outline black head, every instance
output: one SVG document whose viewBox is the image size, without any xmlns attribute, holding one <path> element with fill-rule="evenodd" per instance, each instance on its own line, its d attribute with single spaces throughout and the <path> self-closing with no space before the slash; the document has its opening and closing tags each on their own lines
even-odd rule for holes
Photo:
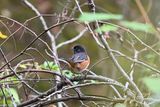
<svg viewBox="0 0 160 107">
<path fill-rule="evenodd" d="M 77 53 L 85 52 L 85 50 L 83 46 L 79 45 L 76 45 L 72 48 L 75 55 Z"/>
</svg>

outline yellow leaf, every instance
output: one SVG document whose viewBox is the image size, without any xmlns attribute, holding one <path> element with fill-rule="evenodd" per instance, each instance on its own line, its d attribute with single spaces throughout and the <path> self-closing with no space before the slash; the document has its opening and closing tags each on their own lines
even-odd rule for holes
<svg viewBox="0 0 160 107">
<path fill-rule="evenodd" d="M 19 67 L 22 68 L 26 69 L 28 67 L 24 64 L 20 64 Z"/>
<path fill-rule="evenodd" d="M 0 38 L 4 39 L 7 38 L 7 35 L 5 35 L 0 32 Z"/>
</svg>

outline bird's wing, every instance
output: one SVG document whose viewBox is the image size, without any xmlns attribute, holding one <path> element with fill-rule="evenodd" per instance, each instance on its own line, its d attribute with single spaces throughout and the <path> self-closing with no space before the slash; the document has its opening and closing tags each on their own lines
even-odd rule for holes
<svg viewBox="0 0 160 107">
<path fill-rule="evenodd" d="M 82 62 L 86 60 L 87 60 L 87 57 L 86 53 L 79 53 L 75 54 L 71 57 L 71 61 L 74 63 Z"/>
</svg>

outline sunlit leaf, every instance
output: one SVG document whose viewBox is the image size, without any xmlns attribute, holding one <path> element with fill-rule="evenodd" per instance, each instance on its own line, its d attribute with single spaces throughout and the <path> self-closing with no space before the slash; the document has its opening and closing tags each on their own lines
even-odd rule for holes
<svg viewBox="0 0 160 107">
<path fill-rule="evenodd" d="M 25 69 L 27 68 L 26 64 L 20 64 L 19 67 Z"/>
<path fill-rule="evenodd" d="M 6 97 L 8 98 L 12 97 L 9 95 L 13 95 L 11 96 L 13 97 L 15 102 L 18 103 L 20 103 L 20 101 L 17 91 L 15 89 L 11 88 L 7 89 L 9 88 L 3 88 L 3 91 Z M 0 96 L 4 96 L 1 90 L 0 92 Z M 10 99 L 7 99 L 8 102 Z"/>
<path fill-rule="evenodd" d="M 49 67 L 53 66 L 54 64 L 55 66 L 54 62 L 48 62 L 50 61 L 47 62 Z"/>
<path fill-rule="evenodd" d="M 103 25 L 97 29 L 95 31 L 99 33 L 101 32 L 105 32 L 114 31 L 118 30 L 118 27 L 110 25 L 105 25 L 107 24 Z"/>
<path fill-rule="evenodd" d="M 147 77 L 145 78 L 143 78 L 143 82 L 145 83 L 149 90 L 150 90 L 154 93 L 160 93 L 160 86 L 158 85 L 160 82 L 160 78 L 153 78 L 149 77 L 151 78 Z"/>
<path fill-rule="evenodd" d="M 2 94 L 6 94 L 4 95 L 9 96 L 9 94 L 6 89 L 7 88 L 1 88 L 3 89 L 3 93 L 1 89 L 0 91 L 0 96 L 5 96 Z"/>
<path fill-rule="evenodd" d="M 43 67 L 46 68 L 47 68 L 48 64 L 46 60 L 43 64 Z"/>
<path fill-rule="evenodd" d="M 12 88 L 10 88 L 9 91 L 12 95 L 16 103 L 20 103 L 20 100 L 18 94 L 16 90 Z"/>
<path fill-rule="evenodd" d="M 79 21 L 83 22 L 87 21 L 88 22 L 92 22 L 98 20 L 111 20 L 109 19 L 119 20 L 123 18 L 123 16 L 119 14 L 115 14 L 101 13 L 89 13 L 85 12 L 82 14 L 81 15 L 78 19 Z"/>
<path fill-rule="evenodd" d="M 5 39 L 7 38 L 7 35 L 5 35 L 0 32 L 0 38 Z"/>
<path fill-rule="evenodd" d="M 1 80 L 0 83 L 0 84 L 7 83 L 12 83 L 16 84 L 20 82 L 17 78 L 13 76 L 14 77 L 10 77 L 6 79 Z"/>
<path fill-rule="evenodd" d="M 155 32 L 154 28 L 149 24 L 147 24 L 136 22 L 123 21 L 122 20 L 120 24 L 125 27 L 133 30 L 146 32 L 153 33 Z"/>
<path fill-rule="evenodd" d="M 59 71 L 60 70 L 58 66 L 58 65 L 53 62 L 49 61 L 45 61 L 41 66 L 41 68 L 46 69 L 57 71 Z"/>
<path fill-rule="evenodd" d="M 54 70 L 59 71 L 60 70 L 58 65 L 56 64 L 54 64 L 51 69 Z"/>
<path fill-rule="evenodd" d="M 18 78 L 13 76 L 14 77 L 10 77 L 6 80 L 12 81 L 10 82 L 16 84 L 21 82 L 19 80 Z"/>
<path fill-rule="evenodd" d="M 13 107 L 13 101 L 12 103 L 11 99 L 7 99 L 7 104 L 8 102 L 9 107 Z M 5 99 L 4 97 L 2 101 L 2 99 L 0 99 L 0 105 L 4 105 L 6 104 Z M 7 106 L 3 106 L 5 107 Z"/>
</svg>

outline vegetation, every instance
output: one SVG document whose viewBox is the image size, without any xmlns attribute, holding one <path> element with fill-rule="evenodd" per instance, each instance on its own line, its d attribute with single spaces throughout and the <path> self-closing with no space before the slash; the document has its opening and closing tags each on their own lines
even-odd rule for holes
<svg viewBox="0 0 160 107">
<path fill-rule="evenodd" d="M 0 6 L 1 13 L 0 18 L 0 105 L 5 107 L 22 107 L 26 106 L 37 107 L 83 107 L 159 107 L 160 103 L 160 86 L 158 85 L 160 82 L 160 41 L 160 33 L 159 22 L 157 21 L 159 13 L 155 13 L 155 8 L 159 8 L 160 0 L 150 0 L 146 1 L 138 0 L 108 0 L 104 1 L 92 0 L 36 0 L 2 0 Z M 90 66 L 82 73 L 78 73 L 74 71 L 68 61 L 73 53 L 71 48 L 76 44 L 80 44 L 84 46 L 91 60 Z"/>
</svg>

